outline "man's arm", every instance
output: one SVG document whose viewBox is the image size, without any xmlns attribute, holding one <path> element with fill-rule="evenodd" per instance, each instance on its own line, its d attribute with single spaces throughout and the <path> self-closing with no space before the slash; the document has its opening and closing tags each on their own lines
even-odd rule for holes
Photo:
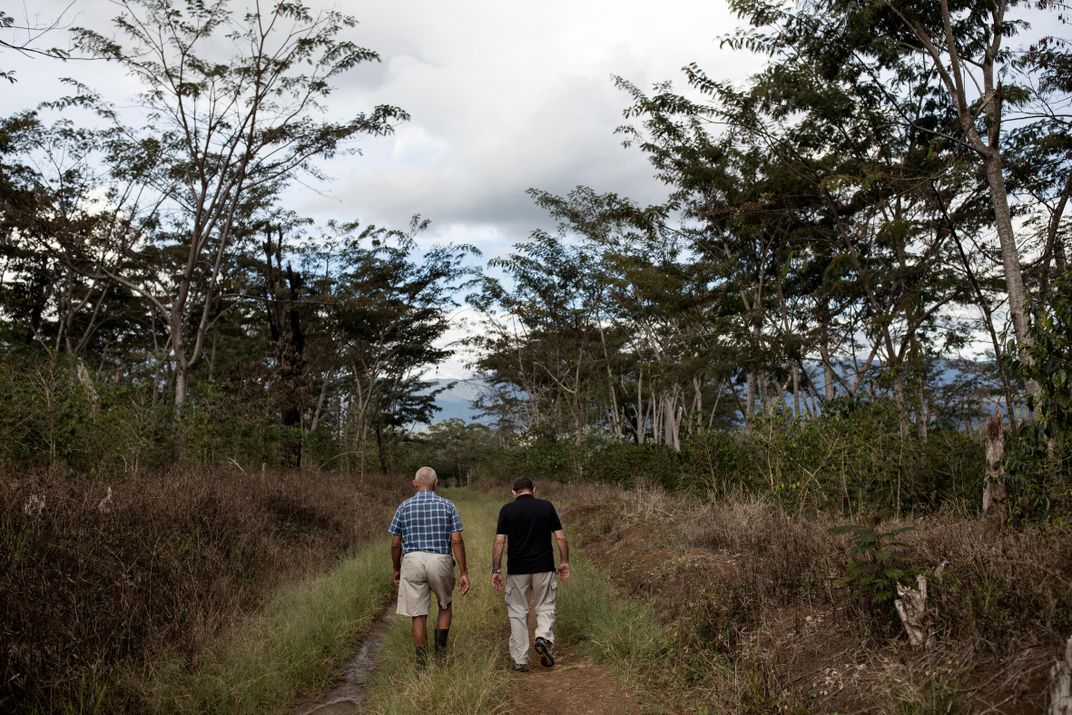
<svg viewBox="0 0 1072 715">
<path fill-rule="evenodd" d="M 558 568 L 559 577 L 563 582 L 568 580 L 570 576 L 569 555 L 569 549 L 567 539 L 564 530 L 555 530 L 554 535 L 558 545 L 560 561 Z"/>
<path fill-rule="evenodd" d="M 451 533 L 451 546 L 455 560 L 459 567 L 460 573 L 459 580 L 459 584 L 462 595 L 465 595 L 469 589 L 469 583 L 467 567 L 465 547 L 461 532 L 456 531 Z"/>
<path fill-rule="evenodd" d="M 391 555 L 394 573 L 393 581 L 397 586 L 400 581 L 400 574 L 402 550 L 402 539 L 401 535 L 393 535 L 391 545 Z"/>
<path fill-rule="evenodd" d="M 492 565 L 493 569 L 492 578 L 492 585 L 497 590 L 502 590 L 503 586 L 503 577 L 501 573 L 501 561 L 507 539 L 506 534 L 497 534 L 493 546 Z"/>
</svg>

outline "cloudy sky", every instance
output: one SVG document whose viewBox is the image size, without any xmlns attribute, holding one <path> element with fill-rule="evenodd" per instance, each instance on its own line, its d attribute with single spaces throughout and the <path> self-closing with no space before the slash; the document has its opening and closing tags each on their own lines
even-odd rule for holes
<svg viewBox="0 0 1072 715">
<path fill-rule="evenodd" d="M 641 202 L 659 202 L 664 193 L 639 150 L 623 148 L 615 132 L 629 99 L 613 85 L 612 75 L 619 75 L 645 89 L 667 78 L 681 84 L 681 67 L 694 60 L 714 76 L 741 81 L 758 67 L 756 60 L 718 48 L 718 38 L 737 26 L 724 0 L 664 0 L 658 4 L 636 0 L 543 0 L 537 4 L 498 0 L 354 0 L 332 4 L 360 20 L 353 40 L 380 53 L 381 64 L 360 66 L 340 80 L 330 111 L 360 110 L 381 103 L 400 106 L 413 117 L 391 137 L 362 140 L 362 156 L 340 159 L 325 167 L 332 180 L 311 190 L 296 189 L 287 200 L 298 212 L 320 219 L 337 218 L 402 227 L 415 212 L 433 221 L 428 240 L 468 242 L 480 247 L 485 260 L 503 253 L 547 221 L 524 193 L 530 186 L 562 193 L 579 184 L 632 197 Z M 22 57 L 4 51 L 4 65 L 15 70 L 18 83 L 3 88 L 5 112 L 27 108 L 63 93 L 58 77 L 74 75 L 120 102 L 137 87 L 106 65 Z M 46 23 L 62 14 L 62 25 L 104 29 L 117 8 L 107 0 L 35 0 L 5 8 L 19 21 Z M 440 368 L 441 377 L 465 375 L 462 357 Z M 63 29 L 47 36 L 47 45 L 67 45 Z M 312 0 L 316 6 L 333 6 L 327 0 Z"/>
</svg>

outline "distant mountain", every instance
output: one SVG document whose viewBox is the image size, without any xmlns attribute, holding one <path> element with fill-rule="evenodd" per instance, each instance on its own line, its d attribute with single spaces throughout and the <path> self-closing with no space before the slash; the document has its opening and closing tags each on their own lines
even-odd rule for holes
<svg viewBox="0 0 1072 715">
<path fill-rule="evenodd" d="M 489 423 L 489 419 L 485 417 L 481 418 L 472 407 L 472 403 L 481 393 L 482 380 L 473 378 L 454 381 L 443 379 L 432 380 L 435 389 L 455 382 L 452 388 L 441 393 L 437 396 L 436 403 L 440 409 L 433 418 L 433 423 L 441 422 L 452 419 L 458 419 L 468 422 Z"/>
</svg>

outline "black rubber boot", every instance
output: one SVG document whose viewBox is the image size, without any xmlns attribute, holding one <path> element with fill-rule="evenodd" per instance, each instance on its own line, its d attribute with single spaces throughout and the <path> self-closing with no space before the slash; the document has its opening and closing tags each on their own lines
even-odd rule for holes
<svg viewBox="0 0 1072 715">
<path fill-rule="evenodd" d="M 427 665 L 428 658 L 427 647 L 425 646 L 417 646 L 415 649 L 417 666 L 422 668 Z"/>
<path fill-rule="evenodd" d="M 445 657 L 446 653 L 449 629 L 435 629 L 435 653 L 437 660 L 441 660 Z"/>
</svg>

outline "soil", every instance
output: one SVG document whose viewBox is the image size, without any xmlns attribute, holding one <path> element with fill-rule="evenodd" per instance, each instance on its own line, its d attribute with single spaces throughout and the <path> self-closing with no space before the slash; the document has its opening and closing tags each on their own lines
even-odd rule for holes
<svg viewBox="0 0 1072 715">
<path fill-rule="evenodd" d="M 516 674 L 516 700 L 518 704 L 517 713 L 601 715 L 641 713 L 640 708 L 630 693 L 625 691 L 615 678 L 605 669 L 586 660 L 567 647 L 556 645 L 556 664 L 550 668 L 543 668 L 535 655 L 530 661 L 530 672 Z"/>
<path fill-rule="evenodd" d="M 629 715 L 641 712 L 633 696 L 609 671 L 585 658 L 566 643 L 555 643 L 555 664 L 549 668 L 542 665 L 534 649 L 530 650 L 529 672 L 515 673 L 517 713 L 599 715 Z M 535 641 L 535 619 L 530 601 L 529 626 L 530 647 Z"/>
<path fill-rule="evenodd" d="M 549 668 L 542 666 L 538 655 L 532 649 L 529 661 L 530 672 L 515 673 L 517 713 L 598 715 L 629 715 L 642 712 L 634 698 L 609 671 L 585 658 L 567 644 L 555 643 L 555 664 Z M 530 610 L 529 626 L 530 644 L 535 643 L 535 618 Z"/>
</svg>

